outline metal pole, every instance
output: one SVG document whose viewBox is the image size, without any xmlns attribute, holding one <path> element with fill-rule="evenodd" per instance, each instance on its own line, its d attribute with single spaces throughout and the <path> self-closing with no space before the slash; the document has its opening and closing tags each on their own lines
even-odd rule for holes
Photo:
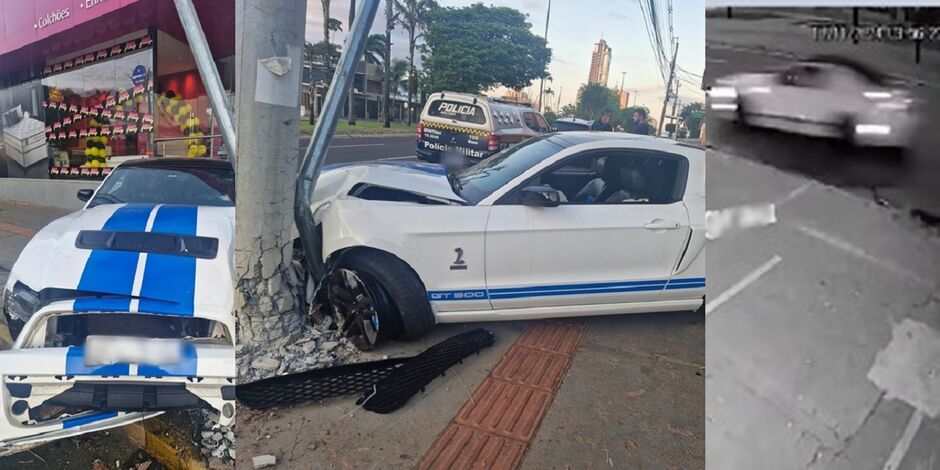
<svg viewBox="0 0 940 470">
<path fill-rule="evenodd" d="M 201 78 L 206 89 L 211 106 L 218 121 L 229 158 L 234 168 L 237 162 L 236 153 L 236 134 L 232 112 L 223 86 L 196 12 L 191 0 L 174 0 L 177 11 L 199 71 Z"/>
<path fill-rule="evenodd" d="M 347 101 L 348 105 L 348 125 L 356 125 L 355 104 L 355 71 L 348 89 L 348 97 Z M 349 11 L 349 19 L 348 24 L 352 25 L 355 19 L 355 0 L 350 0 Z M 367 70 L 367 66 L 364 75 L 364 85 L 363 94 L 365 91 L 365 85 Z M 359 68 L 357 63 L 355 68 Z"/>
<path fill-rule="evenodd" d="M 678 40 L 674 50 L 674 55 L 671 62 L 669 79 L 667 82 L 667 87 L 661 112 L 660 120 L 657 124 L 657 128 L 656 137 L 660 137 L 663 125 L 663 121 L 665 118 L 666 107 L 670 96 L 670 92 L 674 74 L 676 58 L 679 46 Z"/>
<path fill-rule="evenodd" d="M 359 60 L 363 53 L 370 29 L 381 0 L 361 0 L 361 13 L 350 26 L 345 47 L 334 74 L 331 87 L 327 90 L 322 110 L 303 158 L 295 189 L 294 216 L 303 246 L 308 267 L 314 273 L 318 272 L 321 253 L 317 251 L 319 241 L 315 223 L 309 204 L 314 191 L 316 182 L 322 169 L 327 151 L 337 124 L 345 90 L 350 86 Z"/>
<path fill-rule="evenodd" d="M 676 82 L 675 95 L 673 101 L 672 115 L 675 124 L 673 134 L 673 136 L 677 138 L 678 132 L 678 123 L 679 121 L 676 115 L 676 110 L 678 102 L 678 95 L 679 91 L 680 83 L 677 78 Z"/>
<path fill-rule="evenodd" d="M 543 104 L 542 104 L 544 96 L 543 92 L 544 88 L 544 77 L 542 77 L 540 81 L 539 107 L 538 111 L 542 113 Z M 544 38 L 547 44 L 547 38 L 549 23 L 550 14 L 551 0 L 549 0 L 548 4 L 548 8 L 546 16 L 545 33 Z"/>
</svg>

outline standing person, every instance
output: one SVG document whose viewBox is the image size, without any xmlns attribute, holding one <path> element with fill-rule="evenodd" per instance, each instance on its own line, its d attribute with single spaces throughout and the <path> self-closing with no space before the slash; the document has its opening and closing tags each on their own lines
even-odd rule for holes
<svg viewBox="0 0 940 470">
<path fill-rule="evenodd" d="M 650 135 L 651 131 L 651 127 L 647 121 L 647 114 L 645 108 L 639 108 L 634 112 L 633 121 L 630 125 L 628 131 L 630 133 L 646 135 Z"/>
<path fill-rule="evenodd" d="M 608 109 L 604 109 L 600 120 L 596 121 L 592 124 L 591 131 L 603 131 L 612 132 L 613 130 L 611 123 L 612 110 Z"/>
</svg>

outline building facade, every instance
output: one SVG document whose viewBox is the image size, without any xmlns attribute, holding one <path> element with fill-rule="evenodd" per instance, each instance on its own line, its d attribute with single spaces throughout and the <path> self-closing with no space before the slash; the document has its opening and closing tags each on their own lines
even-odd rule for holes
<svg viewBox="0 0 940 470">
<path fill-rule="evenodd" d="M 29 187 L 19 180 L 45 180 L 42 188 L 63 180 L 95 182 L 104 178 L 116 164 L 130 159 L 175 156 L 218 158 L 226 156 L 211 107 L 172 0 L 0 0 L 0 187 Z M 232 94 L 234 87 L 234 0 L 201 0 L 194 3 L 225 88 Z M 11 197 L 1 191 L 0 197 Z"/>
<path fill-rule="evenodd" d="M 599 84 L 606 87 L 608 82 L 610 65 L 612 53 L 612 49 L 609 47 L 604 39 L 600 39 L 595 45 L 592 56 L 588 81 L 589 84 Z"/>
</svg>

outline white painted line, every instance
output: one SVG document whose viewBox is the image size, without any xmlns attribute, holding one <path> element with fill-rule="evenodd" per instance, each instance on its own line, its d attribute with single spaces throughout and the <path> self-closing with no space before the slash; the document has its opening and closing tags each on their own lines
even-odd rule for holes
<svg viewBox="0 0 940 470">
<path fill-rule="evenodd" d="M 375 143 L 371 144 L 361 144 L 339 145 L 335 145 L 328 147 L 331 148 L 341 148 L 362 147 L 378 146 L 382 146 L 387 145 L 384 143 Z"/>
<path fill-rule="evenodd" d="M 923 418 L 923 414 L 920 410 L 915 409 L 912 414 L 902 435 L 895 445 L 883 468 L 885 470 L 897 470 L 908 450 L 921 425 Z"/>
<path fill-rule="evenodd" d="M 795 189 L 790 192 L 775 204 L 778 206 L 780 206 L 794 199 L 800 195 L 812 186 L 813 181 L 809 181 Z"/>
<path fill-rule="evenodd" d="M 381 160 L 400 160 L 411 159 L 415 159 L 418 157 L 416 156 L 403 156 L 399 157 L 391 157 L 378 159 Z"/>
<path fill-rule="evenodd" d="M 933 286 L 933 283 L 920 277 L 919 275 L 888 261 L 882 260 L 853 245 L 848 242 L 818 230 L 803 226 L 797 226 L 798 230 L 809 236 L 866 261 L 884 269 L 911 279 L 916 281 L 925 286 Z"/>
<path fill-rule="evenodd" d="M 772 258 L 740 280 L 727 290 L 714 299 L 706 303 L 705 310 L 706 317 L 711 314 L 722 305 L 738 294 L 769 271 L 783 259 L 780 256 L 775 254 Z"/>
</svg>

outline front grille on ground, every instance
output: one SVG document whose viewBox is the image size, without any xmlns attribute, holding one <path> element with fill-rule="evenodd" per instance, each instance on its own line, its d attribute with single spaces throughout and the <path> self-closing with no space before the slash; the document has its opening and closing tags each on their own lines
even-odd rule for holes
<svg viewBox="0 0 940 470">
<path fill-rule="evenodd" d="M 495 337 L 492 332 L 482 329 L 477 329 L 448 338 L 414 357 L 400 358 L 314 370 L 265 379 L 236 386 L 236 395 L 240 403 L 254 409 L 261 409 L 359 393 L 365 394 L 358 402 L 367 410 L 382 413 L 388 413 L 398 408 L 436 377 L 471 354 L 494 343 Z"/>
</svg>

